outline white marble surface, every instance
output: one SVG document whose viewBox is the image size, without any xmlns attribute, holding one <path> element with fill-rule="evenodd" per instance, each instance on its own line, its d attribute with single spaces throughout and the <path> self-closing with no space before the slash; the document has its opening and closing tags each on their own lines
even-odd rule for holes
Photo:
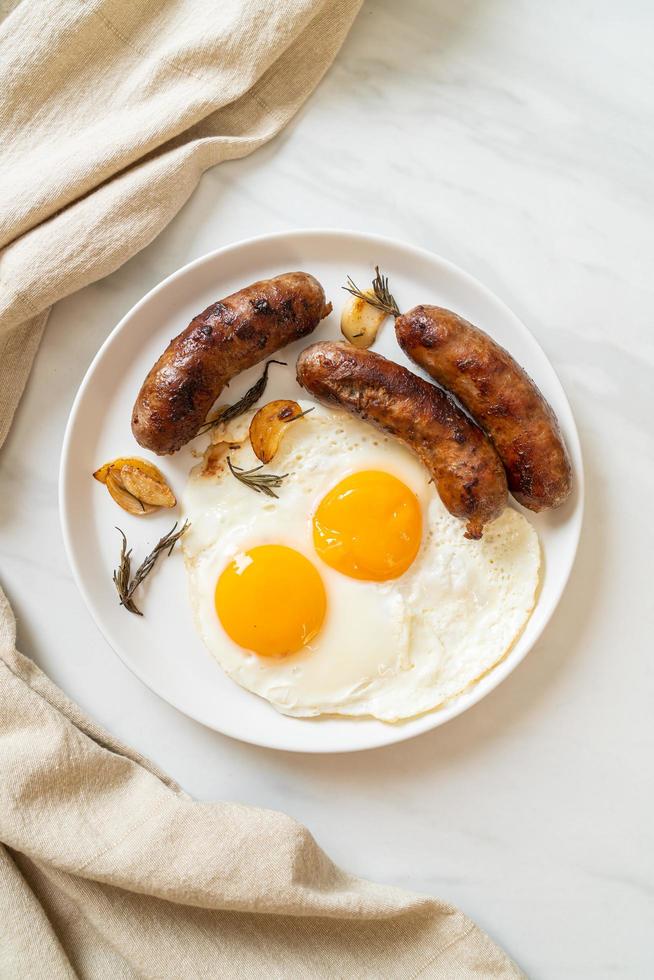
<svg viewBox="0 0 654 980">
<path fill-rule="evenodd" d="M 168 770 L 189 792 L 203 799 L 232 799 L 285 810 L 307 823 L 330 854 L 351 871 L 450 899 L 479 921 L 534 978 L 651 977 L 652 876 L 652 707 L 654 695 L 651 532 L 645 517 L 654 495 L 652 412 L 652 183 L 654 136 L 651 123 L 653 7 L 644 0 L 536 4 L 527 0 L 369 0 L 331 73 L 297 119 L 278 140 L 247 160 L 227 164 L 206 175 L 191 202 L 157 241 L 113 276 L 58 305 L 0 465 L 0 556 L 4 583 L 19 618 L 20 646 L 96 719 Z M 97 632 L 71 580 L 57 521 L 56 481 L 61 441 L 73 396 L 96 349 L 120 317 L 163 276 L 214 247 L 252 234 L 298 226 L 350 227 L 385 233 L 431 248 L 468 269 L 506 300 L 535 333 L 561 375 L 578 421 L 588 470 L 587 515 L 578 561 L 562 604 L 537 648 L 498 690 L 469 713 L 412 743 L 352 756 L 315 757 L 279 754 L 239 744 L 204 729 L 161 702 L 129 674 Z"/>
</svg>

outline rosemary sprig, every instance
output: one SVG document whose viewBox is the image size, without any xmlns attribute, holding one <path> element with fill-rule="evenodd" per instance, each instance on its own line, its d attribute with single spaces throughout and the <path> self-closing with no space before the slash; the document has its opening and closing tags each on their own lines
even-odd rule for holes
<svg viewBox="0 0 654 980">
<path fill-rule="evenodd" d="M 347 285 L 343 286 L 342 288 L 358 298 L 363 300 L 373 306 L 392 316 L 396 317 L 400 315 L 400 310 L 394 298 L 389 289 L 388 278 L 380 273 L 379 267 L 375 266 L 375 277 L 372 283 L 373 296 L 371 296 L 357 287 L 349 275 L 347 278 Z"/>
<path fill-rule="evenodd" d="M 170 555 L 179 539 L 191 525 L 186 520 L 184 524 L 177 532 L 177 521 L 173 526 L 171 530 L 161 539 L 150 553 L 138 567 L 133 577 L 131 577 L 131 561 L 132 549 L 127 547 L 127 540 L 125 534 L 120 528 L 116 528 L 122 536 L 121 550 L 118 568 L 113 571 L 113 581 L 119 597 L 120 604 L 130 612 L 142 616 L 141 610 L 136 606 L 133 597 L 136 590 L 153 569 L 160 555 L 166 551 Z"/>
<path fill-rule="evenodd" d="M 229 456 L 227 458 L 228 467 L 235 478 L 258 493 L 261 492 L 270 497 L 278 499 L 278 495 L 272 489 L 281 487 L 283 481 L 289 474 L 280 475 L 276 474 L 259 472 L 263 467 L 263 463 L 249 470 L 245 470 L 240 467 L 233 465 Z"/>
<path fill-rule="evenodd" d="M 134 604 L 129 593 L 129 587 L 131 575 L 131 558 L 132 550 L 127 548 L 127 540 L 125 534 L 120 528 L 116 528 L 122 536 L 122 541 L 121 550 L 118 568 L 113 571 L 113 581 L 120 599 L 120 604 L 124 606 L 127 610 L 138 615 L 143 615 Z"/>
<path fill-rule="evenodd" d="M 311 407 L 298 414 L 282 420 L 286 424 L 287 424 L 302 418 L 313 411 L 315 407 Z"/>
<path fill-rule="evenodd" d="M 286 362 L 271 359 L 266 362 L 262 376 L 245 393 L 239 401 L 224 408 L 217 417 L 203 424 L 198 431 L 196 435 L 204 434 L 217 425 L 230 421 L 244 413 L 256 403 L 262 396 L 267 385 L 269 368 L 271 364 L 286 366 Z"/>
</svg>

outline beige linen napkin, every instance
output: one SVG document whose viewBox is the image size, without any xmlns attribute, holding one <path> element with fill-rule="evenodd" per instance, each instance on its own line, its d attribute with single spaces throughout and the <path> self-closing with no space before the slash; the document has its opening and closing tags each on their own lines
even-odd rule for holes
<svg viewBox="0 0 654 980">
<path fill-rule="evenodd" d="M 458 910 L 439 901 L 359 880 L 335 867 L 304 828 L 283 814 L 226 803 L 195 803 L 149 763 L 96 727 L 28 660 L 15 651 L 15 623 L 5 596 L 0 593 L 0 977 L 32 980 L 80 977 L 95 980 L 144 977 L 184 980 L 188 978 L 394 978 L 516 978 L 524 975 L 490 939 Z"/>
<path fill-rule="evenodd" d="M 331 64 L 361 4 L 359 0 L 71 0 L 23 0 L 0 24 L 0 447 L 3 443 L 28 375 L 52 303 L 115 270 L 159 234 L 191 194 L 204 170 L 222 161 L 245 156 L 274 136 L 293 116 Z"/>
<path fill-rule="evenodd" d="M 0 590 L 0 978 L 209 978 L 517 977 L 523 975 L 475 925 L 452 906 L 355 879 L 333 866 L 305 829 L 285 815 L 235 805 L 195 803 L 149 763 L 102 732 L 15 648 L 15 622 L 5 595 Z M 112 271 L 155 237 L 189 196 L 205 168 L 247 154 L 273 136 L 297 110 L 332 61 L 358 9 L 358 0 L 24 0 L 0 25 L 0 443 L 4 440 L 34 357 L 51 303 Z"/>
</svg>

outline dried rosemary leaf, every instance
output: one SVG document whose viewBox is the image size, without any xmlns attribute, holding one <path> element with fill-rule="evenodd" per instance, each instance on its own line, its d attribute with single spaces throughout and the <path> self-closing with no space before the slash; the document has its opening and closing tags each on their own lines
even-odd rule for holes
<svg viewBox="0 0 654 980">
<path fill-rule="evenodd" d="M 283 481 L 290 474 L 285 474 L 281 475 L 269 473 L 261 473 L 260 471 L 263 467 L 263 463 L 249 470 L 245 470 L 232 464 L 230 457 L 227 457 L 228 466 L 234 477 L 246 486 L 258 493 L 263 493 L 267 496 L 278 499 L 278 495 L 274 491 L 275 488 L 281 487 Z"/>
<path fill-rule="evenodd" d="M 262 397 L 267 385 L 269 368 L 272 363 L 282 366 L 287 366 L 286 362 L 271 359 L 266 362 L 262 376 L 245 393 L 240 400 L 233 404 L 225 407 L 216 418 L 204 423 L 198 431 L 197 435 L 204 434 L 219 424 L 224 424 L 236 418 L 247 411 Z"/>
<path fill-rule="evenodd" d="M 161 538 L 155 547 L 138 567 L 133 577 L 131 577 L 131 562 L 132 548 L 128 549 L 126 536 L 120 528 L 116 528 L 122 536 L 122 542 L 118 568 L 113 573 L 113 581 L 119 597 L 120 604 L 131 613 L 142 616 L 141 610 L 136 606 L 133 597 L 136 590 L 153 569 L 159 557 L 165 552 L 170 555 L 179 539 L 191 525 L 186 520 L 184 524 L 177 532 L 177 521 L 173 526 L 171 530 Z"/>
<path fill-rule="evenodd" d="M 363 291 L 358 288 L 350 277 L 347 278 L 347 285 L 342 288 L 354 296 L 390 315 L 396 317 L 400 315 L 400 310 L 393 296 L 390 291 L 387 277 L 381 274 L 378 266 L 375 266 L 375 277 L 372 282 L 372 290 L 373 294 L 372 297 L 368 291 Z"/>
</svg>

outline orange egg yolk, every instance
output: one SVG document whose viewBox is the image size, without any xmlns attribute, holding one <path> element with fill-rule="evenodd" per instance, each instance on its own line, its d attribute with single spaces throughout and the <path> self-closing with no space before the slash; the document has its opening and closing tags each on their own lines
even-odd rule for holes
<svg viewBox="0 0 654 980">
<path fill-rule="evenodd" d="M 326 599 L 324 587 L 318 571 L 308 559 L 293 549 L 282 545 L 268 544 L 255 547 L 234 559 L 219 576 L 215 591 L 215 608 L 222 626 L 233 641 L 244 648 L 264 657 L 281 657 L 298 651 L 315 637 L 322 625 L 326 609 Z"/>
<path fill-rule="evenodd" d="M 407 570 L 414 560 L 420 547 L 422 522 L 420 503 L 414 493 L 402 482 L 393 475 L 379 471 L 362 471 L 349 476 L 336 485 L 322 500 L 313 517 L 313 534 L 315 550 L 327 564 L 342 573 L 356 579 L 382 581 L 399 577 Z"/>
</svg>

